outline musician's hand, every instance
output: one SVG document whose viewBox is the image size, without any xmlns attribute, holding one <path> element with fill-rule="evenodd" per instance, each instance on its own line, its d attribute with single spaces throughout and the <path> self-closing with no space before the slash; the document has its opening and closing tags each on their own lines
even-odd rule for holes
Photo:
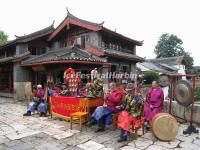
<svg viewBox="0 0 200 150">
<path fill-rule="evenodd" d="M 116 109 L 121 109 L 121 106 L 116 106 Z"/>
<path fill-rule="evenodd" d="M 107 107 L 107 103 L 106 105 L 104 102 L 103 107 Z"/>
</svg>

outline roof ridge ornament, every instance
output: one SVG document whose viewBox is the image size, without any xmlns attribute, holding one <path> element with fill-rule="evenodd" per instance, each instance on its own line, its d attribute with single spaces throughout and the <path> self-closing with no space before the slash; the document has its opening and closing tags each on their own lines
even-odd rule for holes
<svg viewBox="0 0 200 150">
<path fill-rule="evenodd" d="M 104 21 L 102 21 L 103 22 L 99 23 L 100 26 L 104 26 L 102 25 L 106 22 Z"/>
<path fill-rule="evenodd" d="M 17 38 L 19 38 L 21 37 L 17 35 L 13 35 Z"/>
<path fill-rule="evenodd" d="M 69 11 L 68 7 L 66 7 L 67 15 L 67 16 L 71 14 Z"/>
<path fill-rule="evenodd" d="M 55 20 L 54 19 L 51 25 L 51 27 L 54 27 Z"/>
</svg>

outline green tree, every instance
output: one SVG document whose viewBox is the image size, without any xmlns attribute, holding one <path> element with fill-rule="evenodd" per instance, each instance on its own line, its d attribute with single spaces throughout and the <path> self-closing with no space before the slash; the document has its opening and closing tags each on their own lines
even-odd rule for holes
<svg viewBox="0 0 200 150">
<path fill-rule="evenodd" d="M 160 78 L 159 74 L 154 71 L 148 71 L 144 73 L 143 80 L 145 84 L 150 84 L 153 82 L 151 81 L 158 80 L 159 80 L 159 76 Z"/>
<path fill-rule="evenodd" d="M 161 35 L 156 46 L 155 47 L 154 53 L 155 53 L 157 58 L 164 57 L 172 57 L 181 56 L 185 56 L 186 62 L 187 62 L 186 69 L 190 73 L 193 68 L 193 63 L 194 61 L 189 52 L 186 52 L 182 46 L 183 43 L 182 40 L 175 35 L 166 33 Z"/>
<path fill-rule="evenodd" d="M 0 31 L 0 45 L 1 45 L 7 42 L 8 36 L 2 31 Z"/>
<path fill-rule="evenodd" d="M 194 60 L 193 57 L 192 58 L 189 52 L 184 52 L 183 56 L 184 54 L 186 61 L 186 71 L 192 73 L 192 70 L 194 70 L 193 65 Z"/>
</svg>

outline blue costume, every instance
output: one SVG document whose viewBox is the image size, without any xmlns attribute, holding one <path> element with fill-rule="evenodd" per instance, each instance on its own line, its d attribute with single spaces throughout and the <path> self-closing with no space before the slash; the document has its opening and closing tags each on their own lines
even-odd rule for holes
<svg viewBox="0 0 200 150">
<path fill-rule="evenodd" d="M 24 116 L 29 116 L 31 115 L 31 111 L 32 112 L 37 109 L 38 109 L 38 112 L 43 114 L 44 112 L 46 115 L 47 111 L 47 105 L 45 101 L 44 100 L 44 91 L 41 87 L 40 89 L 37 89 L 34 93 L 34 98 L 32 102 L 30 102 L 27 110 L 27 113 L 24 114 Z"/>
</svg>

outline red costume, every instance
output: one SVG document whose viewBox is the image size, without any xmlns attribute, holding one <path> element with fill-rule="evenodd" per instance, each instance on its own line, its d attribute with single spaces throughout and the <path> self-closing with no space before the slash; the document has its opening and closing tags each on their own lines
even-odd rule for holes
<svg viewBox="0 0 200 150">
<path fill-rule="evenodd" d="M 120 90 L 118 89 L 114 90 L 111 94 L 110 92 L 106 97 L 105 101 L 107 105 L 108 108 L 113 111 L 116 110 L 116 106 L 118 106 L 122 104 L 122 98 L 123 96 Z"/>
<path fill-rule="evenodd" d="M 71 68 L 66 69 L 64 73 L 64 76 L 65 82 L 67 85 L 72 95 L 76 95 L 77 94 L 77 90 L 78 86 L 81 81 L 80 79 L 76 74 L 74 70 L 70 67 Z"/>
</svg>

